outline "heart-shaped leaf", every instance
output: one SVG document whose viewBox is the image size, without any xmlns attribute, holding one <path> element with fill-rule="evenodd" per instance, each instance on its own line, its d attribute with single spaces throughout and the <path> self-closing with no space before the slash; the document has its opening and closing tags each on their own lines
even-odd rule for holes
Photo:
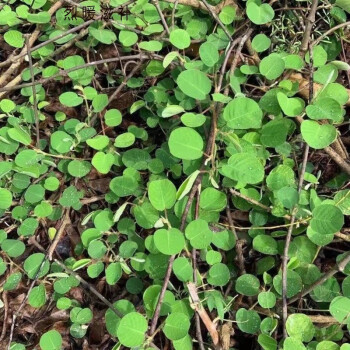
<svg viewBox="0 0 350 350">
<path fill-rule="evenodd" d="M 260 25 L 265 24 L 269 22 L 274 18 L 274 14 L 275 14 L 273 9 L 269 4 L 265 4 L 257 5 L 255 2 L 251 1 L 252 2 L 248 2 L 246 12 L 247 10 L 247 15 L 250 20 L 255 24 Z"/>
<path fill-rule="evenodd" d="M 111 153 L 97 152 L 94 156 L 92 160 L 92 165 L 102 174 L 107 174 L 110 170 L 114 162 L 114 157 Z"/>
<path fill-rule="evenodd" d="M 301 132 L 304 139 L 308 144 L 310 146 L 316 149 L 321 149 L 326 147 L 330 145 L 336 139 L 337 133 L 335 127 L 329 124 L 320 124 L 314 121 L 306 120 L 301 125 Z"/>
<path fill-rule="evenodd" d="M 292 117 L 301 114 L 305 106 L 305 101 L 300 98 L 296 97 L 288 98 L 284 93 L 280 92 L 278 93 L 277 94 L 277 98 L 280 106 L 283 112 L 288 116 Z"/>
</svg>

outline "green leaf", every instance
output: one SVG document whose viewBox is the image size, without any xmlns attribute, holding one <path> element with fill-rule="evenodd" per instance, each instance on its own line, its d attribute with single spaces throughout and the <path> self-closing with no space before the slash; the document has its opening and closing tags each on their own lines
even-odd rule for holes
<svg viewBox="0 0 350 350">
<path fill-rule="evenodd" d="M 18 257 L 24 253 L 25 249 L 25 244 L 21 241 L 13 239 L 6 239 L 2 241 L 1 245 L 1 249 L 10 257 L 14 258 Z"/>
<path fill-rule="evenodd" d="M 91 26 L 89 26 L 89 33 L 98 41 L 108 45 L 114 43 L 117 39 L 116 35 L 112 30 L 99 28 L 95 28 Z"/>
<path fill-rule="evenodd" d="M 276 240 L 272 237 L 267 235 L 259 235 L 253 238 L 253 249 L 261 253 L 269 255 L 275 255 L 278 253 L 277 244 Z"/>
<path fill-rule="evenodd" d="M 243 332 L 250 334 L 253 334 L 259 331 L 261 321 L 259 316 L 257 312 L 252 310 L 247 310 L 243 308 L 241 308 L 237 311 L 236 316 L 236 320 L 238 328 Z"/>
<path fill-rule="evenodd" d="M 333 299 L 331 303 L 330 302 L 329 310 L 331 314 L 339 323 L 343 323 L 346 324 L 349 322 L 350 312 L 350 299 L 346 297 L 340 296 L 338 296 Z"/>
<path fill-rule="evenodd" d="M 206 66 L 211 67 L 212 67 L 218 62 L 219 58 L 219 53 L 216 47 L 213 43 L 209 42 L 205 42 L 199 47 L 199 51 L 200 57 L 202 61 Z"/>
<path fill-rule="evenodd" d="M 266 179 L 267 186 L 272 190 L 275 191 L 287 186 L 292 185 L 295 183 L 295 178 L 293 170 L 288 166 L 286 165 L 279 165 L 270 172 Z"/>
<path fill-rule="evenodd" d="M 183 107 L 182 106 L 174 105 L 167 105 L 162 112 L 162 117 L 164 118 L 168 118 L 175 115 L 182 113 L 185 111 Z"/>
<path fill-rule="evenodd" d="M 214 286 L 224 286 L 229 282 L 230 276 L 230 271 L 226 264 L 220 263 L 216 263 L 209 269 L 208 274 L 207 280 L 209 284 L 211 284 Z"/>
<path fill-rule="evenodd" d="M 177 312 L 174 312 L 167 317 L 165 321 L 165 325 L 164 326 L 163 331 L 167 338 L 171 340 L 179 340 L 185 337 L 187 334 L 190 327 L 190 322 L 188 318 L 185 314 Z"/>
<path fill-rule="evenodd" d="M 293 337 L 287 337 L 284 342 L 283 345 L 283 350 L 306 350 L 306 348 L 302 342 L 298 339 Z"/>
<path fill-rule="evenodd" d="M 281 76 L 285 68 L 285 62 L 278 54 L 274 53 L 273 53 L 261 60 L 259 67 L 261 74 L 267 78 L 267 79 L 272 80 L 276 79 Z"/>
<path fill-rule="evenodd" d="M 201 193 L 199 206 L 204 210 L 211 211 L 221 211 L 226 207 L 227 201 L 225 193 L 219 191 L 214 188 L 209 187 L 209 188 L 204 189 Z"/>
<path fill-rule="evenodd" d="M 119 325 L 117 332 L 117 336 L 121 344 L 127 347 L 134 347 L 138 346 L 142 344 L 144 340 L 148 325 L 146 319 L 140 314 L 136 312 L 130 312 L 121 319 Z"/>
<path fill-rule="evenodd" d="M 305 120 L 307 121 L 302 122 L 301 127 L 301 132 L 304 139 L 310 147 L 317 149 L 322 149 L 328 146 L 335 141 L 337 136 L 337 132 L 334 126 L 329 124 L 320 124 L 314 121 Z"/>
<path fill-rule="evenodd" d="M 336 0 L 336 3 L 335 4 L 343 9 L 349 13 L 350 13 L 350 5 L 348 1 L 346 0 Z"/>
<path fill-rule="evenodd" d="M 276 302 L 276 297 L 274 293 L 272 292 L 266 291 L 268 292 L 263 292 L 259 293 L 258 297 L 258 301 L 261 307 L 266 308 L 272 308 L 275 306 Z"/>
<path fill-rule="evenodd" d="M 189 34 L 184 30 L 182 29 L 174 29 L 176 30 L 172 30 L 170 34 L 169 39 L 172 45 L 173 45 L 179 49 L 184 49 L 190 46 L 191 42 Z"/>
<path fill-rule="evenodd" d="M 3 210 L 7 209 L 11 206 L 13 197 L 12 198 L 12 194 L 9 190 L 2 188 L 0 188 L 0 209 L 4 209 Z"/>
<path fill-rule="evenodd" d="M 284 93 L 278 92 L 277 94 L 277 98 L 280 106 L 282 110 L 286 115 L 291 117 L 296 116 L 301 114 L 305 106 L 305 103 L 303 99 L 296 97 L 292 98 L 288 98 Z"/>
<path fill-rule="evenodd" d="M 311 229 L 317 232 L 317 233 L 326 235 L 329 234 L 333 234 L 337 232 L 341 229 L 344 224 L 344 216 L 339 208 L 331 204 L 321 204 L 315 208 L 312 212 L 313 216 L 310 222 Z"/>
<path fill-rule="evenodd" d="M 162 254 L 169 255 L 173 255 L 181 252 L 184 247 L 185 243 L 184 234 L 176 228 L 172 228 L 168 230 L 164 229 L 157 230 L 154 234 L 154 243 L 156 247 Z"/>
<path fill-rule="evenodd" d="M 24 40 L 25 42 L 23 35 L 20 31 L 14 30 L 9 30 L 5 32 L 4 37 L 5 41 L 11 46 L 17 48 L 22 48 L 24 44 Z"/>
<path fill-rule="evenodd" d="M 175 204 L 176 198 L 176 188 L 170 180 L 166 179 L 153 181 L 149 183 L 148 194 L 151 203 L 156 209 L 161 211 L 166 209 L 170 209 Z"/>
<path fill-rule="evenodd" d="M 179 257 L 174 260 L 173 266 L 173 270 L 175 275 L 180 281 L 184 282 L 188 282 L 193 280 L 193 269 L 188 259 L 184 257 Z"/>
<path fill-rule="evenodd" d="M 321 98 L 317 99 L 314 103 L 306 107 L 306 113 L 310 119 L 318 120 L 327 119 L 333 120 L 335 122 L 340 122 L 343 116 L 342 109 L 339 103 L 335 100 L 326 96 L 325 98 Z"/>
<path fill-rule="evenodd" d="M 121 112 L 117 109 L 109 109 L 111 110 L 107 110 L 104 116 L 105 122 L 107 126 L 113 127 L 117 126 L 121 124 L 122 118 Z"/>
<path fill-rule="evenodd" d="M 68 170 L 69 174 L 75 177 L 80 178 L 85 176 L 90 172 L 91 168 L 91 164 L 88 162 L 87 161 L 73 160 L 68 165 Z"/>
<path fill-rule="evenodd" d="M 118 262 L 114 263 L 112 263 L 108 265 L 105 272 L 106 276 L 106 282 L 110 285 L 114 285 L 118 282 L 122 275 L 122 271 L 121 264 Z"/>
<path fill-rule="evenodd" d="M 237 153 L 230 157 L 227 165 L 223 165 L 222 170 L 224 175 L 232 179 L 243 183 L 254 184 L 258 183 L 262 181 L 264 177 L 264 168 L 259 159 L 255 156 L 251 154 L 247 153 Z"/>
<path fill-rule="evenodd" d="M 227 104 L 227 106 L 225 107 L 223 116 L 226 121 L 228 126 L 233 129 L 243 129 L 260 128 L 262 120 L 263 114 L 258 104 L 253 100 L 249 98 L 243 97 L 239 97 L 241 98 L 236 98 Z"/>
<path fill-rule="evenodd" d="M 109 144 L 109 140 L 108 136 L 104 135 L 98 135 L 93 138 L 86 140 L 86 143 L 91 147 L 97 150 L 102 150 L 108 146 Z"/>
<path fill-rule="evenodd" d="M 252 41 L 252 46 L 255 51 L 259 53 L 265 51 L 270 47 L 271 43 L 271 39 L 267 36 L 264 34 L 259 34 L 255 36 Z"/>
<path fill-rule="evenodd" d="M 50 330 L 42 335 L 40 339 L 40 346 L 42 350 L 61 350 L 62 344 L 62 338 L 60 334 L 60 333 L 55 330 Z"/>
<path fill-rule="evenodd" d="M 120 135 L 119 134 L 115 140 L 114 146 L 120 148 L 125 148 L 129 147 L 134 144 L 135 140 L 135 135 L 129 132 L 127 132 Z"/>
<path fill-rule="evenodd" d="M 273 19 L 275 14 L 273 9 L 270 5 L 266 3 L 259 5 L 253 1 L 247 2 L 247 6 L 246 10 L 248 18 L 255 24 L 260 25 L 265 24 L 269 22 Z"/>
<path fill-rule="evenodd" d="M 46 292 L 45 287 L 43 284 L 39 284 L 39 285 L 35 287 L 30 291 L 28 299 L 28 303 L 33 307 L 35 308 L 39 308 L 45 305 L 46 299 Z"/>
<path fill-rule="evenodd" d="M 93 98 L 92 105 L 94 109 L 94 112 L 100 112 L 105 108 L 107 107 L 108 103 L 108 95 L 106 94 L 100 94 Z"/>
<path fill-rule="evenodd" d="M 211 242 L 213 237 L 213 233 L 209 228 L 208 224 L 205 220 L 201 219 L 197 219 L 189 223 L 186 228 L 185 231 L 186 238 L 190 240 L 190 242 L 193 248 L 200 249 L 205 249 Z"/>
<path fill-rule="evenodd" d="M 184 71 L 180 73 L 177 79 L 177 83 L 182 92 L 188 96 L 198 100 L 204 100 L 211 90 L 212 86 L 210 79 L 202 72 L 198 70 L 194 69 L 190 69 Z"/>
<path fill-rule="evenodd" d="M 202 157 L 203 151 L 203 147 L 204 145 L 203 140 L 199 133 L 192 129 L 188 127 L 179 127 L 171 132 L 168 143 L 171 154 L 178 158 L 188 160 L 192 160 L 197 159 Z"/>
<path fill-rule="evenodd" d="M 50 263 L 46 259 L 44 265 L 43 262 L 46 256 L 42 253 L 35 253 L 31 255 L 25 260 L 23 267 L 25 271 L 30 279 L 41 278 L 45 276 L 49 271 L 50 267 Z M 40 272 L 39 273 L 40 266 L 41 268 Z"/>
<path fill-rule="evenodd" d="M 32 23 L 41 24 L 49 23 L 51 19 L 51 17 L 50 13 L 45 11 L 41 11 L 41 12 L 33 14 L 32 13 L 28 13 L 27 20 Z M 45 350 L 44 348 L 43 350 Z"/>
<path fill-rule="evenodd" d="M 8 134 L 12 139 L 25 145 L 30 145 L 32 140 L 30 135 L 27 131 L 26 129 L 19 125 L 16 125 L 15 127 L 8 130 Z"/>
<path fill-rule="evenodd" d="M 285 119 L 275 119 L 270 121 L 264 125 L 261 130 L 261 143 L 267 147 L 276 147 L 282 145 L 286 141 L 290 127 L 289 119 L 283 118 Z"/>
<path fill-rule="evenodd" d="M 123 197 L 128 196 L 134 194 L 134 193 L 138 186 L 137 182 L 134 178 L 126 176 L 120 176 L 112 179 L 109 186 L 112 191 L 117 195 L 120 197 Z"/>
<path fill-rule="evenodd" d="M 128 47 L 129 47 L 133 45 L 138 41 L 138 37 L 136 33 L 130 31 L 122 30 L 121 30 L 119 34 L 119 40 L 122 44 L 123 46 Z"/>
<path fill-rule="evenodd" d="M 64 92 L 59 96 L 59 100 L 64 106 L 71 107 L 75 107 L 83 103 L 83 98 L 79 96 L 74 92 Z"/>
<path fill-rule="evenodd" d="M 236 283 L 235 288 L 237 292 L 243 295 L 250 296 L 254 296 L 258 295 L 260 287 L 260 282 L 258 278 L 253 275 L 249 274 L 247 274 L 240 276 L 236 281 Z"/>
<path fill-rule="evenodd" d="M 309 342 L 313 339 L 315 332 L 315 328 L 312 322 L 308 316 L 304 314 L 293 314 L 288 317 L 286 324 L 286 328 L 289 336 L 293 337 L 302 341 L 303 342 Z"/>
<path fill-rule="evenodd" d="M 230 6 L 224 6 L 221 11 L 219 15 L 219 17 L 223 24 L 229 25 L 230 24 L 233 22 L 236 16 L 236 10 L 234 7 Z"/>
<path fill-rule="evenodd" d="M 276 350 L 277 348 L 277 341 L 273 338 L 270 336 L 266 334 L 260 334 L 258 337 L 258 342 L 261 347 L 265 350 Z"/>
<path fill-rule="evenodd" d="M 98 152 L 93 156 L 91 163 L 101 174 L 107 174 L 110 170 L 115 160 L 113 154 L 110 153 Z"/>
</svg>

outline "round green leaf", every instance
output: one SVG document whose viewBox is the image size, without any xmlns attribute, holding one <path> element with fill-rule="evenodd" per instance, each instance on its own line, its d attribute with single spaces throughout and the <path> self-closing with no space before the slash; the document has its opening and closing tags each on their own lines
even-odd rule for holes
<svg viewBox="0 0 350 350">
<path fill-rule="evenodd" d="M 266 308 L 272 308 L 275 306 L 276 302 L 276 297 L 274 293 L 270 292 L 260 292 L 258 296 L 258 301 L 261 307 Z"/>
<path fill-rule="evenodd" d="M 318 122 L 306 120 L 306 121 L 302 122 L 301 127 L 301 132 L 304 139 L 310 147 L 317 149 L 321 149 L 326 147 L 330 145 L 336 139 L 337 133 L 336 129 L 333 125 L 327 124 L 319 124 Z"/>
<path fill-rule="evenodd" d="M 180 73 L 177 79 L 177 83 L 182 92 L 188 96 L 198 100 L 204 100 L 211 90 L 212 85 L 210 79 L 202 72 L 198 70 L 194 69 L 190 69 L 184 71 Z"/>
<path fill-rule="evenodd" d="M 237 325 L 240 330 L 245 333 L 252 334 L 256 333 L 259 330 L 261 321 L 259 316 L 257 312 L 252 310 L 247 310 L 243 308 L 241 308 L 237 311 L 236 315 L 236 319 Z"/>
<path fill-rule="evenodd" d="M 241 276 L 237 279 L 235 287 L 237 292 L 243 295 L 250 296 L 254 296 L 258 294 L 259 293 L 260 283 L 259 279 L 253 275 L 249 274 L 246 274 Z"/>
<path fill-rule="evenodd" d="M 156 180 L 149 183 L 148 194 L 151 203 L 156 209 L 161 211 L 163 210 L 172 208 L 175 203 L 176 199 L 176 188 L 170 180 L 166 179 Z"/>
<path fill-rule="evenodd" d="M 190 46 L 191 42 L 189 34 L 184 30 L 182 29 L 174 29 L 176 30 L 172 30 L 170 34 L 169 39 L 171 43 L 172 44 L 179 49 L 184 49 Z"/>
<path fill-rule="evenodd" d="M 185 230 L 185 234 L 187 239 L 189 239 L 192 246 L 193 247 L 197 249 L 203 249 L 207 247 L 211 242 L 213 237 L 213 233 L 209 228 L 208 224 L 205 220 L 201 219 L 197 219 L 188 224 Z"/>
<path fill-rule="evenodd" d="M 288 317 L 286 324 L 286 328 L 289 336 L 294 337 L 302 341 L 303 342 L 309 342 L 313 339 L 315 332 L 315 328 L 312 322 L 308 316 L 304 314 L 293 314 Z"/>
<path fill-rule="evenodd" d="M 4 37 L 5 41 L 11 46 L 17 48 L 22 48 L 24 44 L 24 40 L 25 42 L 23 35 L 20 31 L 14 30 L 9 30 L 5 32 Z"/>
<path fill-rule="evenodd" d="M 226 121 L 228 126 L 233 129 L 243 129 L 260 128 L 262 120 L 263 114 L 258 104 L 253 100 L 249 98 L 243 97 L 233 99 L 230 103 L 228 103 L 224 110 L 223 116 Z"/>
<path fill-rule="evenodd" d="M 181 252 L 184 247 L 185 243 L 184 234 L 183 236 L 182 232 L 175 228 L 171 228 L 170 230 L 162 229 L 157 230 L 154 234 L 154 243 L 156 247 L 162 254 L 169 255 L 173 255 Z"/>
<path fill-rule="evenodd" d="M 275 255 L 278 253 L 277 244 L 276 240 L 272 237 L 267 235 L 259 235 L 253 238 L 253 249 L 261 253 L 269 255 Z"/>
<path fill-rule="evenodd" d="M 247 7 L 246 10 L 248 18 L 255 24 L 260 25 L 265 24 L 269 22 L 274 18 L 274 14 L 275 14 L 273 9 L 270 5 L 266 3 L 259 5 L 255 2 L 251 1 L 247 3 Z"/>
<path fill-rule="evenodd" d="M 62 338 L 60 334 L 60 333 L 55 330 L 50 330 L 42 335 L 40 339 L 40 346 L 42 350 L 61 350 L 62 344 Z"/>
<path fill-rule="evenodd" d="M 59 97 L 59 101 L 64 105 L 68 107 L 75 107 L 83 103 L 83 98 L 79 96 L 74 92 L 64 92 L 66 93 L 62 93 Z"/>
<path fill-rule="evenodd" d="M 264 168 L 259 159 L 253 155 L 248 153 L 237 153 L 230 157 L 227 164 L 222 167 L 223 174 L 231 179 L 245 183 L 254 184 L 258 183 L 262 181 L 264 177 Z"/>
<path fill-rule="evenodd" d="M 202 138 L 198 132 L 188 127 L 179 127 L 171 132 L 168 143 L 169 143 L 169 148 L 172 155 L 178 158 L 188 160 L 192 160 L 200 158 L 202 156 L 204 143 Z"/>
<path fill-rule="evenodd" d="M 272 80 L 277 79 L 283 72 L 285 68 L 285 62 L 278 54 L 274 53 L 262 59 L 260 63 L 259 67 L 261 74 L 267 78 L 267 79 Z"/>
<path fill-rule="evenodd" d="M 315 208 L 312 212 L 313 216 L 310 222 L 311 229 L 317 232 L 317 233 L 325 235 L 329 234 L 333 234 L 337 232 L 341 229 L 344 224 L 344 216 L 339 208 L 331 204 L 321 204 Z"/>
<path fill-rule="evenodd" d="M 188 318 L 185 314 L 177 312 L 174 312 L 167 317 L 165 323 L 163 330 L 164 333 L 168 339 L 173 340 L 178 340 L 184 338 L 187 334 L 190 327 L 190 322 Z"/>
<path fill-rule="evenodd" d="M 3 210 L 7 209 L 11 206 L 13 197 L 12 198 L 12 194 L 9 190 L 2 188 L 0 188 L 0 209 L 4 209 Z"/>
<path fill-rule="evenodd" d="M 89 173 L 91 168 L 91 164 L 88 162 L 87 161 L 73 160 L 68 165 L 68 170 L 69 174 L 75 177 L 79 178 L 83 177 Z"/>
<path fill-rule="evenodd" d="M 264 34 L 259 34 L 255 36 L 252 41 L 252 45 L 253 49 L 257 52 L 261 52 L 265 51 L 270 47 L 271 43 L 271 39 L 267 36 Z"/>
<path fill-rule="evenodd" d="M 121 344 L 127 347 L 134 347 L 138 346 L 142 344 L 144 340 L 148 325 L 146 319 L 140 314 L 136 312 L 130 312 L 121 319 L 119 325 L 117 332 L 117 336 Z"/>
</svg>

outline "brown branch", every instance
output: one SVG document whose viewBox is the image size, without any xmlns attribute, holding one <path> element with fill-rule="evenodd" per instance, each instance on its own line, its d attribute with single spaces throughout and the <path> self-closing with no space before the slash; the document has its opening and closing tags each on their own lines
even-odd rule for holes
<svg viewBox="0 0 350 350">
<path fill-rule="evenodd" d="M 302 97 L 307 100 L 309 99 L 309 89 L 308 84 L 309 86 L 309 81 L 303 77 L 300 73 L 292 73 L 289 77 L 289 79 L 293 82 L 298 82 L 299 84 L 299 89 L 298 94 Z M 322 89 L 323 85 L 315 83 L 313 83 L 313 88 L 315 92 L 316 93 Z M 348 101 L 346 102 L 346 106 L 350 106 L 350 89 L 346 89 L 347 92 L 349 97 Z"/>
<path fill-rule="evenodd" d="M 199 348 L 201 350 L 205 350 L 204 344 L 203 341 L 201 329 L 200 318 L 199 314 L 196 311 L 195 315 L 196 329 L 197 342 L 198 340 Z M 193 275 L 193 279 L 194 285 L 197 285 L 197 250 L 194 248 L 192 248 L 192 255 Z M 195 214 L 195 220 L 198 219 L 200 206 L 199 207 L 200 202 L 201 184 L 198 187 L 196 199 Z"/>
<path fill-rule="evenodd" d="M 6 334 L 6 330 L 8 319 L 8 312 L 9 308 L 8 299 L 8 291 L 6 290 L 7 291 L 3 291 L 2 296 L 4 306 L 4 310 L 3 321 L 2 329 L 0 337 L 0 341 L 2 341 L 4 338 Z"/>
<path fill-rule="evenodd" d="M 170 31 L 168 25 L 166 21 L 163 13 L 160 7 L 159 2 L 158 0 L 153 0 L 154 3 L 158 13 L 160 17 L 163 24 L 164 28 L 166 31 L 168 35 L 170 35 Z"/>
<path fill-rule="evenodd" d="M 220 345 L 219 344 L 219 335 L 216 329 L 215 325 L 204 308 L 202 306 L 199 298 L 197 292 L 195 284 L 191 282 L 190 281 L 187 285 L 190 296 L 192 300 L 193 305 L 196 311 L 202 320 L 202 321 L 206 327 L 213 341 L 214 346 Z"/>
<path fill-rule="evenodd" d="M 72 28 L 69 30 L 65 31 L 59 35 L 45 41 L 35 46 L 32 46 L 35 41 L 40 33 L 40 30 L 36 30 L 32 35 L 31 48 L 30 52 L 40 49 L 48 44 L 60 39 L 68 35 L 76 32 L 89 26 L 89 25 L 102 18 L 103 14 L 101 14 L 94 18 L 82 23 L 82 24 Z M 11 57 L 5 61 L 0 63 L 0 68 L 8 65 L 15 62 L 20 59 L 24 57 L 27 53 L 24 48 L 21 53 L 17 56 Z M 63 1 L 59 1 L 52 6 L 48 12 L 52 15 L 52 14 L 58 10 L 61 5 L 62 5 Z M 111 13 L 118 12 L 121 8 L 133 3 L 134 3 L 134 0 L 130 0 L 122 4 L 112 10 Z M 0 79 L 0 86 L 2 82 Z"/>
<path fill-rule="evenodd" d="M 64 233 L 65 233 L 65 229 L 67 225 L 71 222 L 69 216 L 69 209 L 67 209 L 65 213 L 59 229 L 55 236 L 53 241 L 48 251 L 48 258 L 50 262 L 51 260 L 56 248 Z"/>
<path fill-rule="evenodd" d="M 317 45 L 318 43 L 331 34 L 335 32 L 335 31 L 344 27 L 350 26 L 350 21 L 342 23 L 341 23 L 331 28 L 327 31 L 324 33 L 313 42 L 312 45 L 313 46 Z"/>
<path fill-rule="evenodd" d="M 117 98 L 120 92 L 124 87 L 127 83 L 127 81 L 131 79 L 140 68 L 142 66 L 143 62 L 142 56 L 139 55 L 138 58 L 140 58 L 140 59 L 139 63 L 137 63 L 130 73 L 125 77 L 123 81 L 109 98 L 108 101 L 109 103 L 116 98 Z"/>
<path fill-rule="evenodd" d="M 308 49 L 311 35 L 311 31 L 313 26 L 315 22 L 315 17 L 317 9 L 318 4 L 318 0 L 313 0 L 312 3 L 311 9 L 307 18 L 306 23 L 305 29 L 302 41 L 300 48 L 300 55 L 303 57 Z"/>
<path fill-rule="evenodd" d="M 112 303 L 111 303 L 100 293 L 91 285 L 87 282 L 78 274 L 72 270 L 67 267 L 67 266 L 57 259 L 54 259 L 55 264 L 56 263 L 62 268 L 69 274 L 76 278 L 83 286 L 86 289 L 91 292 L 98 298 L 115 313 L 118 317 L 122 318 L 124 315 L 114 307 Z"/>
<path fill-rule="evenodd" d="M 226 35 L 231 42 L 233 41 L 232 36 L 228 31 L 227 28 L 222 22 L 218 16 L 216 11 L 217 11 L 216 7 L 213 9 L 211 5 L 205 0 L 201 0 L 204 4 L 208 11 L 217 23 L 223 30 Z"/>
<path fill-rule="evenodd" d="M 288 300 L 288 305 L 300 299 L 311 292 L 312 291 L 318 286 L 324 283 L 325 282 L 339 271 L 343 271 L 346 266 L 350 261 L 350 252 L 347 252 L 342 260 L 326 273 L 319 279 L 311 285 L 310 286 L 306 288 L 297 295 L 293 297 Z"/>
<path fill-rule="evenodd" d="M 24 47 L 21 52 L 21 54 L 13 58 L 15 62 L 11 64 L 11 66 L 1 75 L 0 80 L 0 86 L 2 86 L 21 64 L 24 58 L 27 53 L 27 51 L 26 47 Z M 37 39 L 41 31 L 40 29 L 40 25 L 38 25 L 33 33 L 32 33 L 29 44 L 30 44 L 31 48 L 33 44 Z M 63 2 L 64 1 L 58 1 L 50 8 L 48 12 L 51 16 L 62 6 Z M 34 51 L 32 47 L 31 52 Z"/>
<path fill-rule="evenodd" d="M 138 55 L 133 55 L 117 57 L 108 58 L 104 59 L 83 64 L 83 65 L 73 67 L 69 69 L 61 70 L 57 73 L 47 78 L 40 79 L 31 83 L 26 83 L 18 85 L 12 86 L 7 86 L 0 88 L 0 92 L 10 91 L 15 90 L 40 84 L 44 84 L 49 82 L 61 76 L 67 76 L 69 73 L 85 68 L 102 64 L 114 62 L 121 61 L 131 60 L 139 58 L 146 59 L 151 57 L 162 61 L 163 57 L 159 55 L 142 55 L 136 54 Z"/>
<path fill-rule="evenodd" d="M 328 146 L 329 147 L 324 148 L 324 150 L 331 158 L 335 163 L 337 163 L 340 168 L 345 172 L 350 175 L 350 165 L 347 161 L 347 160 L 342 158 L 332 147 Z"/>
</svg>

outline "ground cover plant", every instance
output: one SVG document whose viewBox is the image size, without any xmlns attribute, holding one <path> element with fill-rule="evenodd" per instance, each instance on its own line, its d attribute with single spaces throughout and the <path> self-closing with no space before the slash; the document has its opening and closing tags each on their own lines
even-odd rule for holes
<svg viewBox="0 0 350 350">
<path fill-rule="evenodd" d="M 350 0 L 278 1 L 242 0 L 119 0 L 99 1 L 1 0 L 0 13 L 0 348 L 9 350 L 112 349 L 176 349 L 350 350 L 350 221 L 349 107 L 350 103 Z"/>
</svg>

